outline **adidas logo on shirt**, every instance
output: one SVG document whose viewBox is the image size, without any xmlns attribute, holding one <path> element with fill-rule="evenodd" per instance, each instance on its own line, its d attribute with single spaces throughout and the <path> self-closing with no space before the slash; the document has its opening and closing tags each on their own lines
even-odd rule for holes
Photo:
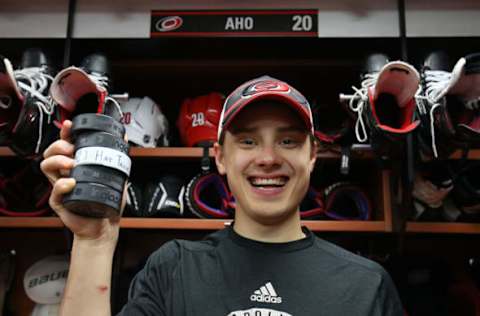
<svg viewBox="0 0 480 316">
<path fill-rule="evenodd" d="M 256 302 L 272 303 L 277 304 L 282 303 L 282 297 L 278 296 L 271 282 L 269 282 L 262 286 L 257 290 L 255 290 L 253 294 L 250 296 L 250 300 Z"/>
</svg>

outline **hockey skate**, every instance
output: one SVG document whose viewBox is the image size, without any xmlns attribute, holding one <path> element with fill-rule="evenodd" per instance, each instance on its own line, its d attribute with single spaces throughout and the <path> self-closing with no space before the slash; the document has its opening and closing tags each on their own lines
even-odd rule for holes
<svg viewBox="0 0 480 316">
<path fill-rule="evenodd" d="M 40 156 L 45 148 L 58 137 L 59 129 L 53 124 L 56 115 L 55 106 L 48 94 L 49 88 L 53 80 L 51 67 L 44 52 L 38 49 L 29 49 L 23 53 L 20 69 L 14 70 L 8 59 L 4 58 L 0 72 L 0 114 L 0 138 L 18 155 L 25 158 L 34 158 Z"/>
<path fill-rule="evenodd" d="M 480 88 L 480 54 L 471 54 L 459 59 L 451 72 L 448 57 L 444 52 L 433 52 L 427 56 L 422 67 L 422 88 L 416 96 L 418 112 L 422 121 L 422 126 L 419 136 L 419 143 L 421 147 L 423 158 L 446 158 L 457 149 L 462 149 L 466 150 L 473 146 L 478 146 L 480 142 L 480 112 L 479 108 Z"/>
<path fill-rule="evenodd" d="M 415 96 L 419 83 L 419 74 L 412 66 L 407 63 L 399 61 L 389 62 L 387 56 L 380 54 L 373 54 L 367 58 L 361 78 L 361 88 L 352 87 L 355 92 L 353 95 L 340 95 L 340 100 L 348 102 L 349 109 L 356 114 L 355 133 L 357 141 L 361 143 L 369 141 L 374 151 L 380 158 L 385 159 L 392 155 L 397 155 L 400 151 L 399 141 L 418 127 L 419 121 L 415 119 Z"/>
</svg>

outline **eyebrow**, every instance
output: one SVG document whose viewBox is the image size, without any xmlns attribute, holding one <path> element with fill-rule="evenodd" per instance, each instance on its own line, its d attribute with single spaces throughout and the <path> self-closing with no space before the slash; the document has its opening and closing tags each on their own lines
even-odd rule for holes
<svg viewBox="0 0 480 316">
<path fill-rule="evenodd" d="M 258 130 L 260 128 L 258 127 L 232 127 L 230 132 L 235 135 L 237 134 L 248 133 L 252 133 Z M 278 133 L 279 132 L 299 132 L 303 133 L 306 132 L 306 128 L 298 126 L 292 126 L 294 125 L 290 126 L 281 127 L 277 128 Z"/>
</svg>

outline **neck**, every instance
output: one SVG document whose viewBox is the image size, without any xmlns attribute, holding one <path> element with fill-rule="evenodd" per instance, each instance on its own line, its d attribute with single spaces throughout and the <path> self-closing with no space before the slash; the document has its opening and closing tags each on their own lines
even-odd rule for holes
<svg viewBox="0 0 480 316">
<path fill-rule="evenodd" d="M 288 216 L 289 217 L 276 220 L 266 219 L 267 220 L 259 219 L 254 219 L 249 217 L 243 212 L 236 212 L 234 226 L 233 228 L 237 234 L 249 239 L 264 242 L 277 243 L 294 241 L 306 237 L 301 228 L 301 224 L 299 212 L 294 212 Z"/>
</svg>

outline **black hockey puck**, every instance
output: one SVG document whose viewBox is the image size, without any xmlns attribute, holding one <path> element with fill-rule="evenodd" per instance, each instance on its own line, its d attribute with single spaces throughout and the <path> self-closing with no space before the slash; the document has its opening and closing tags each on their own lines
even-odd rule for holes
<svg viewBox="0 0 480 316">
<path fill-rule="evenodd" d="M 72 212 L 82 216 L 100 218 L 108 218 L 119 214 L 121 208 L 122 192 L 117 191 L 97 183 L 77 183 L 73 191 L 65 195 L 63 201 L 66 208 Z"/>
<path fill-rule="evenodd" d="M 125 174 L 117 170 L 110 168 L 97 165 L 79 165 L 72 169 L 70 176 L 76 179 L 76 183 L 98 183 L 109 187 L 117 191 L 122 192 L 126 178 Z"/>
<path fill-rule="evenodd" d="M 121 138 L 117 137 L 105 132 L 90 132 L 86 133 L 82 133 L 77 136 L 75 142 L 75 150 L 85 147 L 93 147 L 93 146 L 110 148 L 124 153 L 128 154 L 129 149 L 129 145 Z"/>
<path fill-rule="evenodd" d="M 125 128 L 123 124 L 117 121 L 111 117 L 106 115 L 100 114 L 88 113 L 78 115 L 73 119 L 72 124 L 72 135 L 74 138 L 81 133 L 86 132 L 100 131 L 108 133 L 123 139 L 125 132 Z"/>
</svg>

